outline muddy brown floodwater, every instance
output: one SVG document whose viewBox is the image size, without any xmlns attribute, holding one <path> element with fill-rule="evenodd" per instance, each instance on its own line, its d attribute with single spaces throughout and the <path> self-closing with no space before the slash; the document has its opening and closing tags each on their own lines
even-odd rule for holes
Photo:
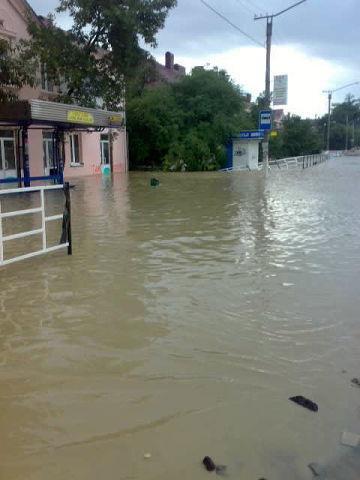
<svg viewBox="0 0 360 480">
<path fill-rule="evenodd" d="M 72 258 L 61 252 L 0 269 L 0 480 L 73 480 L 123 479 L 160 480 L 207 479 L 210 475 L 200 463 L 207 454 L 217 463 L 228 465 L 228 479 L 306 480 L 312 478 L 308 463 L 330 464 L 350 452 L 338 442 L 344 430 L 360 434 L 360 389 L 350 384 L 353 377 L 360 377 L 360 283 L 360 158 L 339 158 L 308 170 L 273 172 L 267 180 L 259 173 L 159 174 L 160 187 L 150 188 L 150 174 L 132 173 L 127 177 L 78 179 L 73 194 L 74 254 Z M 310 412 L 287 400 L 293 395 L 304 395 L 320 405 L 317 413 Z M 48 194 L 47 209 L 55 212 L 59 194 Z M 18 199 L 8 209 L 25 201 Z"/>
</svg>

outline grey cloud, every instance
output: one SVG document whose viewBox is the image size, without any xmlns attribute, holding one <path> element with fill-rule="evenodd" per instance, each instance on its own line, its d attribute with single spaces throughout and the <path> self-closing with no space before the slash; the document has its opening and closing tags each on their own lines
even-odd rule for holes
<svg viewBox="0 0 360 480">
<path fill-rule="evenodd" d="M 309 52 L 327 59 L 341 61 L 346 60 L 354 63 L 358 63 L 358 46 L 360 42 L 359 28 L 358 24 L 360 16 L 360 0 L 309 0 L 303 4 L 274 20 L 274 43 L 283 44 L 296 44 Z M 159 47 L 173 50 L 179 55 L 186 55 L 197 54 L 206 51 L 207 55 L 214 53 L 220 53 L 236 46 L 255 45 L 201 4 L 200 0 L 179 0 L 178 8 L 171 13 L 165 28 L 159 35 Z M 293 0 L 262 0 L 262 2 L 249 0 L 207 0 L 207 2 L 227 17 L 234 23 L 258 40 L 265 42 L 265 21 L 254 21 L 254 13 L 274 13 L 292 4 Z M 261 8 L 256 9 L 255 4 Z"/>
<path fill-rule="evenodd" d="M 310 53 L 323 58 L 354 66 L 358 64 L 358 46 L 360 42 L 360 30 L 358 26 L 360 15 L 360 0 L 309 0 L 295 9 L 274 20 L 274 43 L 283 44 L 295 44 Z M 172 50 L 176 55 L 187 56 L 206 54 L 207 59 L 213 53 L 220 53 L 236 46 L 255 45 L 205 7 L 199 0 L 178 0 L 178 7 L 171 12 L 164 29 L 158 36 L 159 51 Z M 265 42 L 265 21 L 253 21 L 254 13 L 273 13 L 290 5 L 294 0 L 205 0 L 211 5 L 226 16 L 234 23 L 261 42 Z M 31 6 L 40 14 L 46 14 L 58 5 L 58 0 L 30 0 Z M 66 17 L 60 17 L 57 22 L 64 27 L 68 27 L 70 23 Z"/>
</svg>

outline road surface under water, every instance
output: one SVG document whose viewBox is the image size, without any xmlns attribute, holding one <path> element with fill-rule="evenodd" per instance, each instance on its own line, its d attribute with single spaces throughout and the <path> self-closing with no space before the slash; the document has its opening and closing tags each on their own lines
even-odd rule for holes
<svg viewBox="0 0 360 480">
<path fill-rule="evenodd" d="M 360 389 L 351 385 L 351 379 L 360 375 L 359 283 L 360 257 L 360 158 L 337 158 L 323 165 L 305 170 L 273 172 L 267 180 L 259 173 L 219 173 L 155 174 L 161 181 L 159 188 L 150 188 L 150 174 L 136 173 L 111 179 L 96 177 L 75 181 L 76 189 L 72 191 L 74 255 L 69 258 L 63 251 L 0 269 L 0 480 L 129 479 L 154 480 L 206 479 L 210 475 L 200 463 L 205 454 L 212 456 L 217 463 L 228 465 L 228 479 L 281 480 L 312 478 L 308 463 L 330 464 L 351 451 L 338 443 L 343 430 L 360 433 Z M 304 395 L 319 404 L 319 413 L 311 413 L 287 400 L 292 395 Z M 48 193 L 47 211 L 58 212 L 59 193 Z M 19 231 L 24 224 L 7 227 Z M 52 238 L 58 239 L 59 224 Z"/>
</svg>

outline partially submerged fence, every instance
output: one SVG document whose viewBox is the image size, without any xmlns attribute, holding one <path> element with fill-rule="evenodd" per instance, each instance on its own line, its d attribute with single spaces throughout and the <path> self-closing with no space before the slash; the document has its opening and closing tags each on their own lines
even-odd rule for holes
<svg viewBox="0 0 360 480">
<path fill-rule="evenodd" d="M 71 220 L 71 204 L 69 184 L 63 185 L 41 186 L 0 190 L 0 267 L 23 260 L 44 254 L 67 248 L 68 254 L 72 255 Z M 36 235 L 41 235 L 42 239 L 42 249 L 7 259 L 6 260 L 4 254 L 4 244 L 9 241 L 15 240 Z M 27 193 L 30 192 L 40 192 L 40 206 L 35 208 L 31 208 L 6 212 L 2 212 L 2 197 L 11 195 Z M 22 216 L 32 214 L 41 214 L 41 228 L 21 232 L 10 235 L 4 235 L 4 220 L 10 218 Z M 46 216 L 45 205 L 45 192 L 52 190 L 62 190 L 64 191 L 65 197 L 65 206 L 64 213 L 56 215 Z M 47 236 L 46 227 L 47 223 L 57 220 L 62 220 L 62 232 L 59 245 L 47 247 Z"/>
<path fill-rule="evenodd" d="M 305 169 L 323 163 L 328 160 L 329 156 L 328 154 L 317 154 L 313 155 L 308 155 L 295 157 L 291 157 L 275 160 L 269 160 L 269 168 L 285 169 L 300 168 Z"/>
</svg>

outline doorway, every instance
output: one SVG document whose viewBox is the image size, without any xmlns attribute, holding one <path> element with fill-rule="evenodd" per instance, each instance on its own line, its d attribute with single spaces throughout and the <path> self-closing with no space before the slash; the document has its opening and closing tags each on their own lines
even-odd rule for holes
<svg viewBox="0 0 360 480">
<path fill-rule="evenodd" d="M 101 164 L 104 165 L 109 165 L 110 163 L 110 159 L 109 140 L 109 136 L 106 134 L 101 134 L 100 142 L 101 154 Z"/>
</svg>

